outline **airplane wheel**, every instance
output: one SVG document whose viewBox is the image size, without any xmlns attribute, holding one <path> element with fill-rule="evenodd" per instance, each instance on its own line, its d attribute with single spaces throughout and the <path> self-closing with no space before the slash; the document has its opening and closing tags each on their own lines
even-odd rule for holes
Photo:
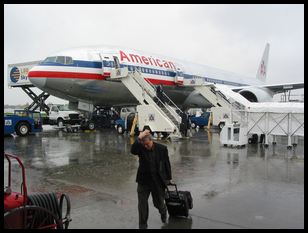
<svg viewBox="0 0 308 233">
<path fill-rule="evenodd" d="M 30 128 L 28 124 L 24 122 L 22 122 L 18 124 L 17 129 L 16 131 L 17 135 L 21 136 L 25 136 L 29 134 Z"/>
<path fill-rule="evenodd" d="M 197 125 L 195 123 L 191 123 L 191 128 L 194 129 L 195 129 Z"/>
</svg>

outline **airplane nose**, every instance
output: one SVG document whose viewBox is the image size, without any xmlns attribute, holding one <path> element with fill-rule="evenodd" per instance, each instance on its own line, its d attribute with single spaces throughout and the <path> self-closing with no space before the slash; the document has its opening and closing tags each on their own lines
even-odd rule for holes
<svg viewBox="0 0 308 233">
<path fill-rule="evenodd" d="M 36 66 L 32 68 L 28 73 L 28 77 L 31 83 L 35 86 L 39 88 L 45 87 L 46 86 L 46 82 L 47 78 L 45 77 L 44 76 L 42 72 L 40 72 L 39 67 Z"/>
</svg>

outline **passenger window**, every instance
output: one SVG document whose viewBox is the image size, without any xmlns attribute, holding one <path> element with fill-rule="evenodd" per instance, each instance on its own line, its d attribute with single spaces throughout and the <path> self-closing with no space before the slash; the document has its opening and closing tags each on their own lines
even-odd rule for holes
<svg viewBox="0 0 308 233">
<path fill-rule="evenodd" d="M 63 56 L 57 56 L 56 62 L 61 64 L 65 64 L 65 57 Z"/>
</svg>

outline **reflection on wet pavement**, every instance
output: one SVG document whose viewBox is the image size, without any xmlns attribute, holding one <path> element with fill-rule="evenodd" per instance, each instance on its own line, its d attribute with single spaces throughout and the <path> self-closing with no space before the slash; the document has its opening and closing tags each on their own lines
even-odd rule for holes
<svg viewBox="0 0 308 233">
<path fill-rule="evenodd" d="M 158 212 L 149 199 L 150 207 L 149 228 L 282 228 L 303 228 L 304 224 L 304 151 L 303 140 L 299 140 L 298 146 L 291 150 L 286 150 L 286 139 L 280 138 L 276 145 L 265 148 L 261 145 L 249 145 L 241 149 L 222 147 L 219 142 L 219 134 L 201 130 L 193 132 L 193 139 L 174 142 L 158 141 L 168 146 L 173 175 L 173 181 L 177 183 L 180 189 L 191 191 L 194 201 L 194 207 L 190 212 L 190 219 L 169 218 L 167 224 L 162 224 Z M 12 138 L 7 136 L 4 140 L 5 151 L 19 155 L 22 159 L 26 168 L 27 180 L 29 192 L 48 191 L 61 191 L 69 194 L 72 200 L 72 217 L 71 228 L 137 228 L 138 224 L 137 199 L 135 178 L 138 165 L 138 159 L 130 153 L 130 146 L 133 141 L 126 135 L 118 135 L 115 130 L 106 130 L 88 133 L 67 133 L 54 130 L 48 130 L 34 136 Z M 18 179 L 14 178 L 13 182 L 18 190 Z M 13 166 L 14 175 L 18 172 L 18 166 Z"/>
</svg>

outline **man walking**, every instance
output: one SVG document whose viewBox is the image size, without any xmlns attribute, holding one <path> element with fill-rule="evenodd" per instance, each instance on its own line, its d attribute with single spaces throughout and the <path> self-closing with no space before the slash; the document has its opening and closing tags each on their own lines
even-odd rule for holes
<svg viewBox="0 0 308 233">
<path fill-rule="evenodd" d="M 163 145 L 156 143 L 152 141 L 151 135 L 149 130 L 144 130 L 146 131 L 141 132 L 131 148 L 131 153 L 139 156 L 139 167 L 137 173 L 136 181 L 138 184 L 137 190 L 138 196 L 139 227 L 141 229 L 146 229 L 149 212 L 148 205 L 148 200 L 150 193 L 151 193 L 154 206 L 158 209 L 161 216 L 161 220 L 165 223 L 167 218 L 167 209 L 165 203 L 165 191 L 166 185 L 170 183 L 171 179 L 171 168 L 168 153 L 167 147 Z"/>
<path fill-rule="evenodd" d="M 162 103 L 165 104 L 165 100 L 163 88 L 161 84 L 156 87 L 156 92 L 157 98 L 161 101 L 158 101 L 159 106 L 162 106 Z"/>
</svg>

